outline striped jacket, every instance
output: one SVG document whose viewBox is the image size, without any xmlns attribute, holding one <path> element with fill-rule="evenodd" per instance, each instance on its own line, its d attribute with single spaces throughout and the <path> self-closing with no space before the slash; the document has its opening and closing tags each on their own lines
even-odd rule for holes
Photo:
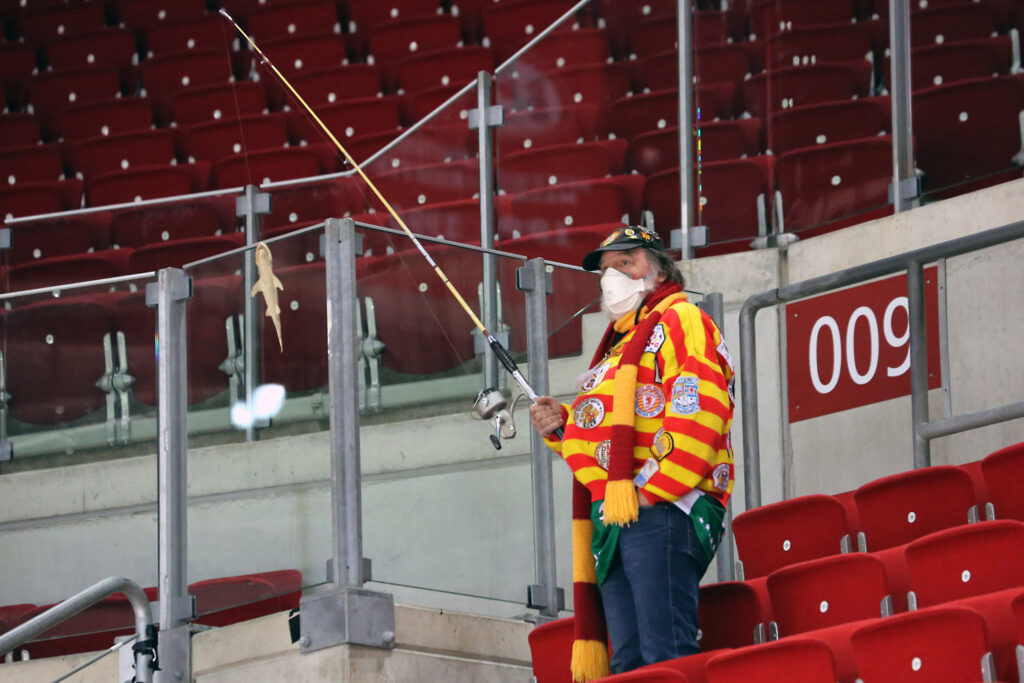
<svg viewBox="0 0 1024 683">
<path fill-rule="evenodd" d="M 651 332 L 638 369 L 636 387 L 632 393 L 635 419 L 634 475 L 643 471 L 649 475 L 640 489 L 650 502 L 676 501 L 696 488 L 726 505 L 733 489 L 734 467 L 729 434 L 734 409 L 732 361 L 716 325 L 704 312 L 680 295 L 680 300 L 671 305 Z M 604 499 L 616 374 L 623 349 L 632 338 L 635 328 L 628 331 L 598 364 L 581 378 L 580 393 L 570 407 L 563 404 L 564 440 L 549 437 L 546 442 L 563 456 L 578 480 L 589 488 L 593 501 Z"/>
</svg>

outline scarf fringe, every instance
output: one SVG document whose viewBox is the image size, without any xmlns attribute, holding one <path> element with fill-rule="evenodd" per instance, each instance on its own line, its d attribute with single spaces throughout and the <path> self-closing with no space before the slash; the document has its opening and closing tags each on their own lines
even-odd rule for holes
<svg viewBox="0 0 1024 683">
<path fill-rule="evenodd" d="M 619 480 L 609 480 L 606 485 L 604 503 L 604 520 L 606 524 L 613 524 L 621 526 L 627 525 L 638 520 L 639 503 L 633 482 L 629 478 Z"/>
<path fill-rule="evenodd" d="M 607 646 L 603 642 L 591 640 L 575 640 L 572 649 L 571 663 L 572 681 L 579 683 L 583 683 L 608 676 L 610 672 Z"/>
</svg>

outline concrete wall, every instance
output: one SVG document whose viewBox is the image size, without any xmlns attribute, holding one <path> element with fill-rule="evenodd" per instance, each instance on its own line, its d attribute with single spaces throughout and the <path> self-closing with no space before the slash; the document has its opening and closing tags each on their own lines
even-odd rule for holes
<svg viewBox="0 0 1024 683">
<path fill-rule="evenodd" d="M 377 581 L 496 598 L 521 607 L 534 573 L 528 440 L 520 436 L 496 453 L 486 441 L 490 426 L 472 419 L 466 413 L 363 427 L 365 555 L 372 558 Z M 123 574 L 143 585 L 156 585 L 155 456 L 1 476 L 0 485 L 0 604 L 54 602 L 108 575 Z M 190 452 L 189 580 L 291 567 L 300 569 L 309 583 L 325 580 L 324 563 L 331 553 L 327 436 L 322 433 L 244 444 L 196 449 Z M 783 422 L 778 311 L 765 309 L 757 317 L 762 502 L 767 503 L 801 493 L 846 491 L 876 477 L 910 468 L 909 396 L 789 425 Z M 1024 218 L 1024 179 L 796 244 L 786 252 L 762 251 L 702 259 L 681 265 L 691 289 L 724 292 L 726 304 L 725 336 L 738 360 L 738 311 L 746 298 L 757 292 Z M 1015 356 L 1024 333 L 1022 244 L 1017 243 L 950 260 L 947 265 L 951 402 L 956 412 L 972 411 L 1023 398 L 1024 367 Z M 976 459 L 1003 445 L 1024 440 L 1024 420 L 933 442 L 933 463 L 958 463 Z M 560 585 L 570 592 L 569 471 L 555 462 Z M 568 396 L 586 361 L 577 357 L 551 363 L 552 393 Z M 585 320 L 584 335 L 591 349 L 604 324 L 597 315 Z M 743 472 L 743 445 L 738 411 L 733 432 L 739 473 Z M 733 511 L 743 510 L 745 483 L 739 476 Z M 943 394 L 933 391 L 933 414 L 941 414 Z M 525 432 L 526 412 L 519 409 L 520 428 Z"/>
</svg>

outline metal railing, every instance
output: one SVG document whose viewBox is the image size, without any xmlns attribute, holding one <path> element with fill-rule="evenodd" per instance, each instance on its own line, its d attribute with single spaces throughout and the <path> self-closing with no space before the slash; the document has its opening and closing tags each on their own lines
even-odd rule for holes
<svg viewBox="0 0 1024 683">
<path fill-rule="evenodd" d="M 134 676 L 131 680 L 137 683 L 151 683 L 156 665 L 157 633 L 153 620 L 149 601 L 142 589 L 134 582 L 126 578 L 114 576 L 103 580 L 58 604 L 9 631 L 0 635 L 0 656 L 35 638 L 115 593 L 122 593 L 128 598 L 134 613 L 135 629 L 133 649 L 135 666 Z"/>
<path fill-rule="evenodd" d="M 1024 416 L 1024 401 L 1017 402 L 973 413 L 934 420 L 928 420 L 928 388 L 923 269 L 926 263 L 987 248 L 1024 237 L 1024 221 L 962 237 L 759 293 L 748 298 L 742 306 L 739 319 L 740 341 L 740 375 L 746 509 L 752 509 L 761 505 L 760 453 L 757 392 L 757 355 L 755 317 L 760 310 L 906 270 L 909 307 L 910 360 L 913 463 L 914 469 L 931 465 L 930 440 L 936 438 Z"/>
</svg>

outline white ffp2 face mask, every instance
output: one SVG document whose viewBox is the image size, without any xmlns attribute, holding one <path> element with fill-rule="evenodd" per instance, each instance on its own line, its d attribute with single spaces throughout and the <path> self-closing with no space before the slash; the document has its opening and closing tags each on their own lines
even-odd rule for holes
<svg viewBox="0 0 1024 683">
<path fill-rule="evenodd" d="M 652 290 L 653 278 L 634 279 L 624 273 L 612 268 L 608 268 L 601 277 L 602 301 L 602 309 L 610 320 L 615 321 L 638 307 L 646 294 Z"/>
</svg>

